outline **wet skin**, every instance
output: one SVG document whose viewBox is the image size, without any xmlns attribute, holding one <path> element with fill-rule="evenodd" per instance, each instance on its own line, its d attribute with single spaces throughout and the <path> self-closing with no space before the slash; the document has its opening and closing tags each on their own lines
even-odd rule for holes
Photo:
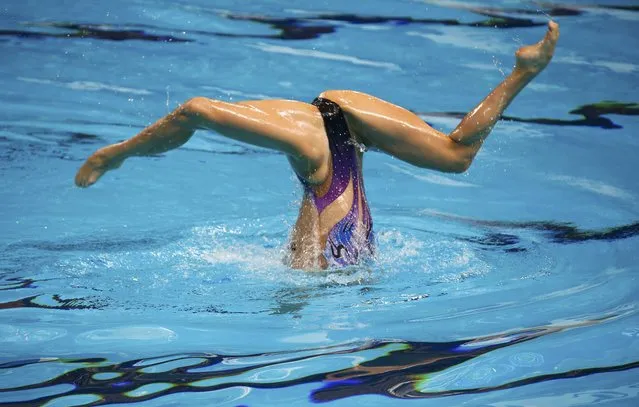
<svg viewBox="0 0 639 407">
<path fill-rule="evenodd" d="M 242 142 L 279 151 L 285 154 L 294 171 L 309 184 L 319 189 L 328 189 L 331 178 L 330 152 L 322 118 L 316 107 L 307 103 L 289 100 L 265 100 L 231 103 L 200 97 L 194 97 L 129 140 L 101 148 L 88 158 L 76 175 L 75 182 L 78 187 L 87 187 L 95 183 L 104 173 L 119 167 L 128 157 L 158 154 L 177 148 L 187 142 L 197 129 L 207 129 Z M 546 67 L 552 58 L 559 35 L 559 26 L 549 21 L 547 33 L 539 43 L 521 48 L 515 53 L 516 65 L 512 72 L 471 111 L 467 114 L 450 134 L 445 134 L 432 128 L 412 112 L 367 94 L 346 90 L 333 90 L 322 93 L 321 97 L 332 100 L 342 108 L 350 131 L 357 142 L 384 152 L 418 167 L 444 172 L 461 173 L 468 169 L 482 144 L 503 112 L 524 87 Z M 290 267 L 313 270 L 323 268 L 327 263 L 322 255 L 328 231 L 346 215 L 355 199 L 361 200 L 363 196 L 353 196 L 353 188 L 349 188 L 320 214 L 308 196 L 303 199 L 296 224 L 291 234 L 291 246 L 295 247 L 288 259 Z"/>
</svg>

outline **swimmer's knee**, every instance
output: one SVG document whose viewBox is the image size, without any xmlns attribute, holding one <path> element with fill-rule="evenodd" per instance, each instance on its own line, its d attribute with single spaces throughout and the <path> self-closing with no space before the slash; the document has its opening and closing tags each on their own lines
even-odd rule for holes
<svg viewBox="0 0 639 407">
<path fill-rule="evenodd" d="M 174 111 L 174 119 L 186 126 L 197 126 L 204 122 L 208 123 L 221 121 L 222 113 L 224 109 L 221 109 L 222 105 L 227 104 L 225 102 L 198 96 L 187 100 Z"/>
<path fill-rule="evenodd" d="M 214 101 L 205 97 L 198 97 L 200 96 L 189 99 L 181 105 L 178 109 L 178 113 L 185 116 L 189 118 L 199 116 L 204 112 L 211 109 L 214 105 Z"/>
</svg>

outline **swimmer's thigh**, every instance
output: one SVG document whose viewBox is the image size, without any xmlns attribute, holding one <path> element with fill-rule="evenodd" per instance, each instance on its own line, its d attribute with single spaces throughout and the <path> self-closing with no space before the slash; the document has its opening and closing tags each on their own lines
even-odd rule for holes
<svg viewBox="0 0 639 407">
<path fill-rule="evenodd" d="M 447 172 L 462 172 L 472 159 L 469 148 L 456 142 L 443 133 L 431 127 L 415 114 L 406 109 L 370 95 L 353 91 L 334 90 L 325 92 L 321 96 L 338 103 L 344 112 L 350 128 L 366 145 L 376 148 L 411 164 L 421 167 Z"/>
</svg>

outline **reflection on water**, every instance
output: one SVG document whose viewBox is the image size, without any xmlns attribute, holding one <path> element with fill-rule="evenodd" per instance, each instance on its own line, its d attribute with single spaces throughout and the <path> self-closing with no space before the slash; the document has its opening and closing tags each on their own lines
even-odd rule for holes
<svg viewBox="0 0 639 407">
<path fill-rule="evenodd" d="M 604 129 L 620 129 L 624 127 L 604 116 L 613 114 L 617 115 L 634 116 L 639 116 L 639 104 L 613 101 L 605 101 L 597 103 L 587 104 L 570 111 L 569 113 L 582 116 L 584 118 L 576 119 L 532 118 L 525 118 L 507 115 L 502 115 L 500 120 L 516 122 L 560 126 L 575 126 L 596 127 Z M 428 121 L 428 117 L 441 117 L 448 118 L 461 119 L 467 114 L 464 112 L 422 112 L 424 113 L 416 113 Z"/>
<path fill-rule="evenodd" d="M 96 10 L 91 16 L 65 14 L 65 10 L 27 10 L 0 31 L 0 43 L 16 61 L 3 67 L 5 115 L 0 121 L 0 171 L 9 186 L 2 191 L 3 227 L 8 229 L 0 249 L 0 405 L 99 405 L 150 400 L 152 404 L 198 405 L 197 392 L 237 406 L 255 389 L 274 389 L 265 396 L 298 403 L 340 400 L 357 405 L 356 395 L 381 395 L 372 400 L 393 405 L 399 399 L 455 397 L 432 402 L 462 405 L 467 394 L 490 393 L 494 406 L 579 404 L 556 393 L 562 382 L 577 387 L 584 382 L 572 379 L 594 375 L 586 385 L 606 390 L 575 393 L 586 404 L 637 396 L 637 386 L 606 386 L 606 380 L 632 380 L 637 371 L 634 243 L 639 232 L 634 203 L 636 192 L 616 165 L 635 144 L 632 135 L 639 107 L 621 98 L 637 62 L 609 37 L 610 25 L 590 32 L 595 13 L 609 17 L 598 22 L 628 27 L 618 20 L 637 21 L 636 7 L 501 2 L 508 7 L 481 6 L 474 2 L 422 1 L 359 9 L 338 2 L 312 6 L 316 10 L 289 10 L 286 2 L 246 3 L 231 11 L 184 3 L 137 1 L 119 4 L 119 19 Z M 340 84 L 396 97 L 427 120 L 456 121 L 463 116 L 466 68 L 483 69 L 473 80 L 483 93 L 501 67 L 473 57 L 458 71 L 460 55 L 499 55 L 542 32 L 548 16 L 560 16 L 569 35 L 545 81 L 537 84 L 507 120 L 518 122 L 519 142 L 541 132 L 564 142 L 566 133 L 585 137 L 578 143 L 553 143 L 562 165 L 542 155 L 529 163 L 549 169 L 540 179 L 561 190 L 538 196 L 548 202 L 581 202 L 575 188 L 596 194 L 586 217 L 536 208 L 524 218 L 519 210 L 485 214 L 486 202 L 469 211 L 477 195 L 494 197 L 485 184 L 499 180 L 500 191 L 526 192 L 521 173 L 478 173 L 452 177 L 402 167 L 390 159 L 372 154 L 367 166 L 371 191 L 380 196 L 379 258 L 366 267 L 310 275 L 287 269 L 282 263 L 294 198 L 288 182 L 265 185 L 268 178 L 257 177 L 278 154 L 202 133 L 172 159 L 140 161 L 89 192 L 72 190 L 72 173 L 90 151 L 132 134 L 193 91 L 230 100 L 295 97 Z M 516 159 L 537 149 L 539 140 L 515 147 L 500 135 L 493 145 L 502 145 L 501 160 Z M 566 170 L 564 156 L 589 150 L 588 159 Z M 151 204 L 180 195 L 146 219 Z M 600 175 L 582 171 L 594 163 L 605 168 Z M 390 52 L 379 53 L 378 40 L 391 45 Z M 454 215 L 422 211 L 429 206 Z M 540 99 L 557 103 L 544 110 Z M 396 93 L 401 85 L 417 92 Z M 598 147 L 615 154 L 599 157 Z"/>
<path fill-rule="evenodd" d="M 436 25 L 507 29 L 544 26 L 546 21 L 517 17 L 515 15 L 526 15 L 554 17 L 568 17 L 579 16 L 589 9 L 606 8 L 631 12 L 637 10 L 637 6 L 617 6 L 597 5 L 577 6 L 546 3 L 543 8 L 496 8 L 481 6 L 473 6 L 454 2 L 428 1 L 433 4 L 446 8 L 457 8 L 488 18 L 483 20 L 466 22 L 455 19 L 439 19 L 417 18 L 409 16 L 373 15 L 346 13 L 307 14 L 302 17 L 298 16 L 278 17 L 265 15 L 245 14 L 191 5 L 182 7 L 189 12 L 208 13 L 220 18 L 236 21 L 244 21 L 267 25 L 277 34 L 259 34 L 220 32 L 194 30 L 182 31 L 183 34 L 236 38 L 255 38 L 279 40 L 311 40 L 327 34 L 335 34 L 341 24 L 362 25 Z M 155 34 L 151 31 L 172 31 L 166 28 L 146 24 L 124 25 L 100 24 L 90 24 L 71 22 L 33 22 L 22 24 L 29 26 L 28 30 L 5 29 L 0 31 L 0 36 L 22 39 L 42 39 L 49 38 L 72 39 L 92 39 L 114 41 L 147 41 L 173 43 L 188 43 L 196 40 L 169 34 Z M 33 27 L 45 28 L 43 31 L 34 31 Z"/>
<path fill-rule="evenodd" d="M 211 392 L 234 388 L 277 389 L 312 383 L 318 386 L 309 394 L 312 401 L 323 402 L 368 394 L 374 394 L 403 399 L 429 398 L 455 395 L 481 393 L 512 388 L 552 380 L 577 378 L 600 373 L 639 369 L 639 361 L 619 365 L 585 368 L 537 375 L 492 386 L 428 390 L 439 385 L 436 379 L 430 383 L 433 374 L 446 372 L 487 353 L 563 331 L 604 323 L 622 315 L 608 315 L 600 318 L 537 327 L 451 342 L 369 341 L 362 343 L 263 354 L 231 355 L 201 353 L 195 354 L 172 355 L 114 363 L 102 358 L 79 359 L 59 358 L 16 360 L 0 364 L 0 369 L 11 369 L 15 372 L 35 364 L 56 364 L 67 367 L 64 373 L 37 383 L 1 389 L 0 394 L 7 401 L 2 405 L 38 406 L 55 401 L 70 401 L 84 396 L 82 404 L 87 406 L 144 401 L 174 393 L 191 392 Z M 541 363 L 537 354 L 522 353 L 512 358 L 513 366 L 537 366 Z M 318 358 L 331 360 L 331 369 L 313 363 Z"/>
</svg>

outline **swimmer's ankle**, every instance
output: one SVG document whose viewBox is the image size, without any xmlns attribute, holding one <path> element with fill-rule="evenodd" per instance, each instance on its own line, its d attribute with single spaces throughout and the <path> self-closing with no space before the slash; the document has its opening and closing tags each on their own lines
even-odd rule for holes
<svg viewBox="0 0 639 407">
<path fill-rule="evenodd" d="M 559 26 L 555 23 L 551 21 L 548 25 L 548 29 L 543 39 L 537 43 L 532 45 L 522 47 L 516 51 L 516 64 L 515 71 L 522 72 L 526 72 L 533 76 L 538 74 L 544 70 L 550 62 L 554 54 L 556 44 L 559 37 Z"/>
</svg>

